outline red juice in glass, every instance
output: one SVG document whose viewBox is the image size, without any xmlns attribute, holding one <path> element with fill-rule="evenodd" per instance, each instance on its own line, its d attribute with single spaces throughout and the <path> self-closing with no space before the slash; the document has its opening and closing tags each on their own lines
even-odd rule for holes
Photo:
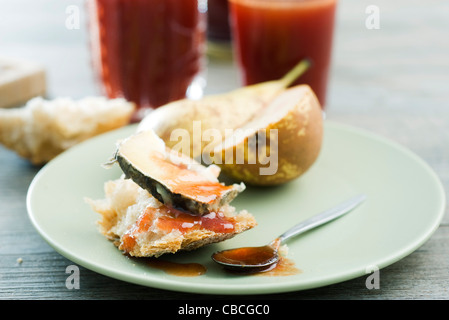
<svg viewBox="0 0 449 320">
<path fill-rule="evenodd" d="M 110 98 L 122 97 L 135 103 L 140 110 L 138 118 L 143 116 L 142 110 L 158 107 L 171 101 L 177 100 L 185 97 L 188 88 L 195 77 L 201 71 L 205 49 L 206 25 L 206 14 L 199 4 L 200 0 L 88 0 L 92 56 L 95 68 L 106 95 Z"/>
<path fill-rule="evenodd" d="M 312 65 L 294 84 L 309 84 L 316 94 L 323 107 L 326 101 L 326 91 L 331 59 L 332 44 L 336 6 L 336 0 L 230 0 L 231 23 L 237 60 L 241 68 L 243 81 L 245 85 L 271 80 L 279 79 L 297 64 L 301 60 L 307 57 L 311 59 Z"/>
</svg>

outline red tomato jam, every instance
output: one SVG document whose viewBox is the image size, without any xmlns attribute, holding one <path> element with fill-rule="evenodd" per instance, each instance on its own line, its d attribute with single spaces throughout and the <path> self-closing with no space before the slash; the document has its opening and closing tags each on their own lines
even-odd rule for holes
<svg viewBox="0 0 449 320">
<path fill-rule="evenodd" d="M 235 220 L 231 217 L 227 217 L 221 212 L 212 212 L 206 215 L 200 216 L 194 215 L 170 208 L 166 206 L 162 206 L 158 208 L 154 208 L 148 207 L 139 217 L 136 222 L 122 237 L 121 249 L 127 252 L 132 251 L 132 250 L 136 243 L 136 237 L 142 233 L 148 232 L 154 224 L 158 229 L 169 233 L 175 230 L 179 230 L 181 233 L 185 233 L 189 231 L 205 229 L 217 233 L 232 233 L 235 229 Z"/>
<path fill-rule="evenodd" d="M 229 190 L 232 189 L 232 186 L 226 186 L 216 181 L 207 181 L 204 176 L 197 172 L 189 169 L 187 165 L 183 164 L 177 164 L 159 157 L 160 156 L 151 156 L 151 161 L 156 164 L 159 169 L 159 173 L 162 179 L 170 188 L 173 193 L 182 194 L 185 196 L 200 202 L 212 204 L 216 199 L 220 197 Z"/>
</svg>

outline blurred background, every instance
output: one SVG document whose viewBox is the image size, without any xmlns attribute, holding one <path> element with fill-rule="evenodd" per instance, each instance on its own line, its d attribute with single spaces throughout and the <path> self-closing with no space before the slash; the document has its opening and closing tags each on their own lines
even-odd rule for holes
<svg viewBox="0 0 449 320">
<path fill-rule="evenodd" d="M 426 147 L 443 135 L 447 138 L 449 125 L 449 116 L 443 117 L 449 113 L 449 29 L 447 18 L 449 14 L 449 2 L 442 1 L 399 0 L 395 1 L 381 0 L 338 0 L 331 69 L 328 90 L 327 116 L 338 121 L 358 125 L 385 135 L 409 146 L 415 151 L 418 146 Z M 0 56 L 26 59 L 42 64 L 47 74 L 47 96 L 51 98 L 62 96 L 77 98 L 101 94 L 91 66 L 85 0 L 0 0 Z M 235 61 L 209 56 L 204 75 L 207 83 L 203 94 L 224 92 L 242 85 Z M 369 29 L 366 25 L 369 21 L 368 7 L 374 5 L 379 9 L 379 29 Z M 69 6 L 79 7 L 79 29 L 69 29 L 66 25 L 71 13 Z M 426 135 L 418 135 L 413 138 L 426 141 L 409 141 L 410 130 L 426 130 Z M 443 178 L 449 180 L 449 172 L 443 172 Z"/>
<path fill-rule="evenodd" d="M 431 95 L 443 105 L 448 101 L 449 45 L 447 17 L 449 16 L 449 4 L 445 1 L 400 0 L 396 1 L 378 0 L 374 1 L 358 0 L 340 0 L 338 6 L 329 97 L 329 112 L 346 110 L 351 114 L 374 108 L 400 109 L 400 112 L 407 112 L 407 100 L 418 100 L 426 105 L 426 96 Z M 48 95 L 52 97 L 57 96 L 70 96 L 76 98 L 99 93 L 90 64 L 90 53 L 88 47 L 87 20 L 84 0 L 0 0 L 0 56 L 23 58 L 41 63 L 45 66 L 48 77 Z M 206 92 L 221 91 L 240 84 L 235 68 L 229 68 L 229 64 L 215 60 L 216 68 L 226 75 L 208 72 Z M 365 11 L 369 5 L 376 5 L 380 10 L 380 29 L 367 29 L 365 25 L 368 15 Z M 70 15 L 66 11 L 69 6 L 77 6 L 80 10 L 80 28 L 71 30 L 66 27 L 66 21 Z"/>
</svg>

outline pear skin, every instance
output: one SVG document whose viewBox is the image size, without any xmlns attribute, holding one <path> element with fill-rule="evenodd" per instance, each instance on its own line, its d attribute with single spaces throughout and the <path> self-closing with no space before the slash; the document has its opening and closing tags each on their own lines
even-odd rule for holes
<svg viewBox="0 0 449 320">
<path fill-rule="evenodd" d="M 166 143 L 167 147 L 172 148 L 179 143 L 180 139 L 191 139 L 190 148 L 183 148 L 179 151 L 195 159 L 201 156 L 203 150 L 206 146 L 211 147 L 220 143 L 222 139 L 202 139 L 196 135 L 206 132 L 210 129 L 218 130 L 222 138 L 226 138 L 228 132 L 243 126 L 257 115 L 257 113 L 288 87 L 293 82 L 308 69 L 310 62 L 306 59 L 302 61 L 282 78 L 278 80 L 269 81 L 240 88 L 227 93 L 207 96 L 197 100 L 182 99 L 168 104 L 153 111 L 140 122 L 137 131 L 151 129 Z"/>
<path fill-rule="evenodd" d="M 322 110 L 316 96 L 308 85 L 300 85 L 295 87 L 288 89 L 276 97 L 258 116 L 241 128 L 241 132 L 228 137 L 222 144 L 216 146 L 212 155 L 214 163 L 220 166 L 223 173 L 237 181 L 241 181 L 248 185 L 271 186 L 285 183 L 297 178 L 306 172 L 316 160 L 320 152 L 323 135 L 323 121 Z"/>
<path fill-rule="evenodd" d="M 189 157 L 167 148 L 161 139 L 151 130 L 147 130 L 135 134 L 118 142 L 114 158 L 119 165 L 126 177 L 131 179 L 142 188 L 146 190 L 162 203 L 171 207 L 189 212 L 195 215 L 204 215 L 213 212 L 218 212 L 220 208 L 229 203 L 241 192 L 246 188 L 243 183 L 226 186 L 218 181 L 220 169 L 215 166 L 204 167 Z"/>
</svg>

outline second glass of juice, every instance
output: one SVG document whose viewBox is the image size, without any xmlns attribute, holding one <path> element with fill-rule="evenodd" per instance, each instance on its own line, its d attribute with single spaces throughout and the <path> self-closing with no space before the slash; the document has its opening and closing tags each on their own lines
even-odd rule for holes
<svg viewBox="0 0 449 320">
<path fill-rule="evenodd" d="M 205 0 L 87 0 L 89 20 L 92 56 L 95 70 L 106 95 L 110 98 L 122 97 L 135 103 L 139 107 L 133 121 L 138 121 L 145 115 L 147 110 L 154 109 L 171 101 L 184 98 L 189 87 L 202 69 L 203 59 L 205 52 L 206 24 L 207 26 Z"/>
<path fill-rule="evenodd" d="M 244 85 L 252 84 L 265 81 L 279 79 L 295 66 L 300 61 L 305 58 L 309 58 L 312 62 L 311 66 L 294 84 L 309 84 L 317 96 L 323 108 L 326 103 L 326 95 L 328 78 L 330 66 L 336 5 L 336 0 L 230 0 L 231 28 L 234 41 L 236 57 L 241 69 Z"/>
</svg>

